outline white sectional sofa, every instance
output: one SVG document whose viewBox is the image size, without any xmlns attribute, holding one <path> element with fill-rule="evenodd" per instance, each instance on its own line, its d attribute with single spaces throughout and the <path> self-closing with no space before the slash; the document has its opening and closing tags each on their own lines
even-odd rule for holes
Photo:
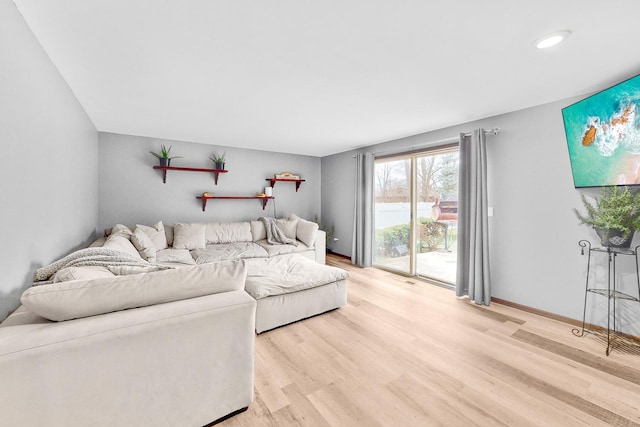
<svg viewBox="0 0 640 427">
<path fill-rule="evenodd" d="M 172 266 L 209 263 L 233 259 L 245 259 L 248 272 L 246 291 L 257 300 L 256 323 L 256 332 L 260 333 L 289 323 L 316 315 L 345 305 L 347 296 L 346 282 L 347 273 L 341 269 L 325 266 L 326 246 L 326 234 L 314 223 L 293 215 L 289 218 L 277 220 L 278 225 L 295 244 L 273 244 L 268 242 L 265 224 L 261 220 L 232 223 L 184 224 L 165 225 L 160 222 L 151 227 L 137 225 L 134 232 L 120 224 L 113 228 L 116 235 L 134 234 L 129 238 L 143 259 L 146 253 L 158 264 Z M 135 237 L 144 233 L 149 236 L 159 236 L 155 244 L 141 242 Z M 106 242 L 97 242 L 96 245 L 110 246 L 116 238 L 108 233 Z M 135 252 L 130 244 L 128 250 Z M 161 241 L 166 237 L 166 243 Z"/>
<path fill-rule="evenodd" d="M 172 425 L 201 426 L 247 408 L 253 397 L 254 331 L 261 332 L 340 307 L 346 303 L 346 271 L 325 265 L 325 235 L 312 223 L 295 217 L 281 221 L 279 225 L 296 244 L 282 245 L 267 242 L 262 221 L 219 224 L 184 224 L 126 227 L 118 224 L 89 247 L 35 272 L 38 285 L 24 291 L 22 305 L 0 325 L 0 401 L 4 402 L 0 417 L 1 426 Z"/>
</svg>

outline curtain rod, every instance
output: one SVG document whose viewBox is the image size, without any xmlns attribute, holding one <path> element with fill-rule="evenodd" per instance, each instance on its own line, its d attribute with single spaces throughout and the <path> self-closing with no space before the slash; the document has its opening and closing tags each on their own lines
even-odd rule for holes
<svg viewBox="0 0 640 427">
<path fill-rule="evenodd" d="M 485 130 L 484 133 L 486 135 L 490 134 L 497 135 L 500 133 L 501 129 L 502 128 L 496 127 L 489 130 Z M 465 133 L 464 136 L 471 136 L 472 134 L 472 132 L 468 132 L 470 133 Z"/>
<path fill-rule="evenodd" d="M 385 150 L 378 152 L 373 152 L 374 155 L 377 156 L 383 155 L 387 153 L 400 153 L 414 151 L 419 149 L 424 148 L 455 142 L 459 140 L 459 137 L 456 136 L 436 141 L 432 141 L 424 144 L 415 145 L 399 149 L 395 149 Z M 494 135 L 498 135 L 502 129 L 498 127 L 496 127 L 489 130 L 484 131 L 485 135 L 491 134 Z M 465 136 L 471 136 L 472 132 L 464 133 Z M 357 156 L 353 156 L 354 159 Z"/>
</svg>

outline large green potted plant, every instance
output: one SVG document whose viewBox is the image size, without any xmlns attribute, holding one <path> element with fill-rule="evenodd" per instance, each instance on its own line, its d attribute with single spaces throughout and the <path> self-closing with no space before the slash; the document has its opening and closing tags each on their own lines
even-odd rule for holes
<svg viewBox="0 0 640 427">
<path fill-rule="evenodd" d="M 161 151 L 162 152 L 158 153 L 151 151 L 150 152 L 152 155 L 159 159 L 160 165 L 161 166 L 170 166 L 170 163 L 171 159 L 177 158 L 181 158 L 181 156 L 176 156 L 170 157 L 170 153 L 172 146 L 171 146 L 167 149 L 164 144 L 162 145 L 161 146 Z"/>
<path fill-rule="evenodd" d="M 581 223 L 593 227 L 601 239 L 601 244 L 608 247 L 629 248 L 635 231 L 640 230 L 640 195 L 631 193 L 627 186 L 609 186 L 602 188 L 601 192 L 595 199 L 595 203 L 588 201 L 585 195 L 581 193 L 581 198 L 587 214 L 581 214 L 577 209 L 573 210 Z"/>
</svg>

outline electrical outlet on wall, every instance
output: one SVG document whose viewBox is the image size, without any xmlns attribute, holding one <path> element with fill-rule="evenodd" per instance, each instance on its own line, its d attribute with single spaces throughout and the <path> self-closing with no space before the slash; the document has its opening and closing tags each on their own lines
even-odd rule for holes
<svg viewBox="0 0 640 427">
<path fill-rule="evenodd" d="M 488 207 L 488 211 L 487 213 L 488 217 L 493 217 L 493 207 Z"/>
</svg>

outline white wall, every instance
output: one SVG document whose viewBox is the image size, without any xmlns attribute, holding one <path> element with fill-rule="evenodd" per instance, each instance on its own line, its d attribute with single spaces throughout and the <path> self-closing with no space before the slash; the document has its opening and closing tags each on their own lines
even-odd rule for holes
<svg viewBox="0 0 640 427">
<path fill-rule="evenodd" d="M 98 136 L 94 127 L 70 90 L 10 0 L 0 0 L 0 139 L 2 143 L 3 161 L 0 170 L 0 182 L 2 198 L 0 241 L 0 256 L 3 280 L 0 284 L 0 321 L 17 307 L 22 291 L 31 285 L 34 268 L 47 264 L 92 239 L 97 222 L 98 210 Z"/>
<path fill-rule="evenodd" d="M 260 200 L 208 200 L 206 211 L 202 212 L 201 201 L 195 197 L 206 191 L 219 195 L 253 196 L 270 184 L 265 179 L 283 171 L 298 173 L 305 181 L 296 193 L 294 183 L 277 182 L 274 188 L 276 215 L 282 217 L 293 213 L 310 220 L 320 213 L 320 159 L 315 157 L 233 148 L 217 145 L 210 145 L 107 133 L 100 133 L 100 167 L 100 209 L 99 222 L 101 230 L 119 223 L 130 225 L 156 223 L 159 219 L 166 223 L 185 222 L 220 222 L 254 220 L 262 216 L 274 216 L 274 204 L 271 200 L 264 211 Z M 184 158 L 172 160 L 171 166 L 202 168 L 213 168 L 213 163 L 208 159 L 213 153 L 220 154 L 226 151 L 226 169 L 230 172 L 219 175 L 218 185 L 214 185 L 213 174 L 204 172 L 168 171 L 166 185 L 162 181 L 162 172 L 151 168 L 159 162 L 148 151 L 159 152 L 162 144 L 172 146 L 171 155 L 178 155 Z"/>
<path fill-rule="evenodd" d="M 337 241 L 329 242 L 328 245 L 335 253 L 351 256 L 351 251 L 353 227 L 354 191 L 356 173 L 355 166 L 354 151 L 321 158 L 322 180 L 321 184 L 322 192 L 321 206 L 322 210 L 320 218 L 323 226 L 327 230 L 335 228 L 334 237 Z"/>
<path fill-rule="evenodd" d="M 494 207 L 494 215 L 490 220 L 490 247 L 493 296 L 575 319 L 582 319 L 586 257 L 581 256 L 577 242 L 582 238 L 597 242 L 595 232 L 578 223 L 571 209 L 582 206 L 578 191 L 574 188 L 560 109 L 579 99 L 575 98 L 460 125 L 370 147 L 361 151 L 375 152 L 406 148 L 456 137 L 461 132 L 468 132 L 479 127 L 490 128 L 499 127 L 503 130 L 498 136 L 488 136 L 489 204 Z M 322 215 L 324 220 L 335 224 L 339 241 L 334 246 L 334 252 L 351 255 L 353 200 L 353 177 L 355 173 L 354 152 L 347 152 L 322 158 Z M 623 314 L 619 320 L 624 331 L 640 336 L 640 304 L 619 303 Z M 624 290 L 637 295 L 632 259 L 620 259 L 618 274 Z M 588 321 L 601 324 L 606 322 L 606 299 L 596 296 L 591 298 Z M 599 257 L 600 265 L 593 273 L 603 280 L 605 259 Z M 338 172 L 342 173 L 343 180 L 334 179 Z M 634 244 L 640 244 L 640 239 L 637 235 Z"/>
</svg>

